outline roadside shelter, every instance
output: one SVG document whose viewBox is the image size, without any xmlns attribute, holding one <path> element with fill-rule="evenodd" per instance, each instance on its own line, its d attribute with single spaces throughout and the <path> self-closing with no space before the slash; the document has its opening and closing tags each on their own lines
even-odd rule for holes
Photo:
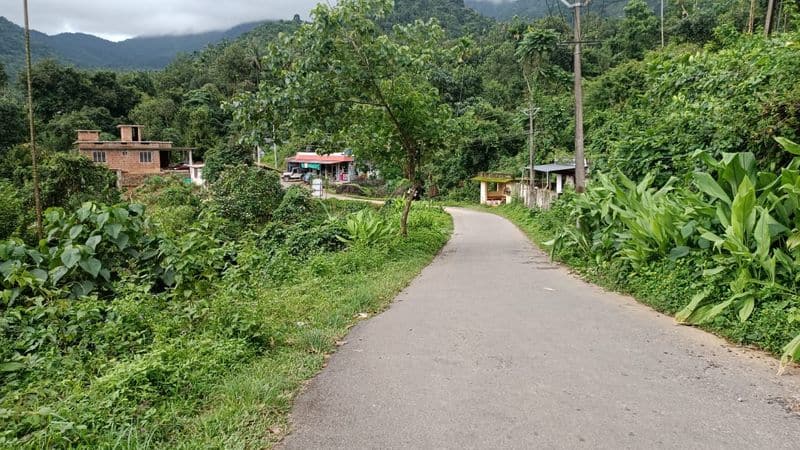
<svg viewBox="0 0 800 450">
<path fill-rule="evenodd" d="M 513 175 L 502 173 L 498 173 L 482 172 L 471 180 L 480 183 L 480 204 L 495 206 L 512 202 L 515 188 L 519 185 L 518 181 Z"/>
</svg>

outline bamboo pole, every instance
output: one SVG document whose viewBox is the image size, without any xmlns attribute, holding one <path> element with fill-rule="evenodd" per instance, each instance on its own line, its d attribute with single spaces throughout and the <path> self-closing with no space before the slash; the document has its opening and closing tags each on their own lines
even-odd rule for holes
<svg viewBox="0 0 800 450">
<path fill-rule="evenodd" d="M 29 23 L 28 0 L 23 0 L 24 12 L 26 62 L 27 74 L 27 94 L 31 153 L 34 194 L 34 198 L 36 217 L 36 224 L 37 236 L 40 241 L 43 237 L 42 210 L 38 166 L 38 156 L 36 147 L 34 115 L 32 93 L 32 70 L 30 40 L 30 28 Z"/>
</svg>

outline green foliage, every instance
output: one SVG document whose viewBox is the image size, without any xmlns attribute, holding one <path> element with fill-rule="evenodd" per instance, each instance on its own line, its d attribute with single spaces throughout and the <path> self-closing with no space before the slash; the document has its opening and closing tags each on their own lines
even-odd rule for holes
<svg viewBox="0 0 800 450">
<path fill-rule="evenodd" d="M 666 52 L 650 54 L 642 65 L 631 63 L 610 71 L 591 84 L 587 92 L 587 146 L 596 161 L 595 168 L 602 171 L 618 169 L 636 181 L 649 171 L 655 172 L 657 184 L 663 183 L 673 175 L 679 176 L 695 169 L 690 154 L 700 148 L 718 159 L 723 153 L 752 152 L 758 160 L 782 165 L 789 159 L 772 138 L 782 135 L 794 140 L 800 124 L 800 114 L 797 105 L 800 92 L 793 80 L 800 72 L 798 46 L 779 44 L 791 41 L 792 35 L 785 35 L 773 41 L 757 37 L 740 37 L 729 46 L 717 51 L 706 50 L 698 51 L 683 47 L 671 47 Z"/>
<path fill-rule="evenodd" d="M 70 215 L 59 209 L 47 210 L 45 225 L 47 236 L 37 248 L 28 248 L 19 240 L 10 240 L 0 243 L 0 273 L 3 277 L 1 298 L 5 307 L 11 307 L 16 303 L 31 304 L 52 298 L 78 298 L 94 292 L 109 291 L 113 280 L 135 260 L 144 259 L 149 241 L 146 237 L 147 224 L 142 217 L 143 208 L 135 204 L 125 207 L 103 207 L 87 202 Z"/>
<path fill-rule="evenodd" d="M 376 311 L 428 262 L 448 238 L 449 217 L 437 208 L 414 209 L 408 238 L 376 249 L 362 244 L 345 250 L 335 235 L 345 233 L 340 217 L 368 205 L 333 201 L 323 209 L 309 209 L 303 223 L 272 223 L 256 232 L 238 230 L 231 238 L 222 220 L 205 212 L 182 234 L 170 237 L 158 233 L 158 224 L 148 224 L 137 205 L 108 207 L 87 204 L 70 216 L 57 209 L 48 212 L 46 252 L 9 240 L 0 246 L 4 290 L 26 289 L 5 305 L 0 320 L 0 408 L 5 416 L 0 445 L 11 447 L 104 447 L 116 445 L 123 435 L 126 442 L 165 447 L 188 445 L 217 448 L 221 435 L 197 435 L 197 426 L 234 403 L 238 407 L 223 420 L 226 443 L 233 433 L 248 442 L 261 442 L 269 427 L 288 413 L 286 398 L 320 367 L 321 353 L 329 350 L 335 338 L 343 335 L 359 313 Z M 154 196 L 156 192 L 179 191 L 181 199 L 197 203 L 173 181 L 156 179 L 136 194 L 164 208 L 180 200 Z M 238 389 L 227 389 L 243 373 L 256 372 L 251 385 L 276 387 L 243 397 Z M 67 300 L 71 287 L 88 281 L 104 284 L 102 289 Z M 304 194 L 294 190 L 284 207 L 308 205 Z M 58 281 L 53 278 L 70 266 Z"/>
<path fill-rule="evenodd" d="M 286 190 L 280 203 L 274 213 L 274 219 L 281 222 L 288 223 L 302 220 L 313 214 L 314 208 L 309 190 L 296 186 L 292 186 Z"/>
<path fill-rule="evenodd" d="M 339 237 L 339 239 L 351 245 L 359 245 L 373 247 L 387 244 L 392 238 L 397 236 L 397 231 L 385 218 L 380 216 L 369 210 L 365 209 L 352 215 L 346 220 L 345 227 L 348 235 Z"/>
<path fill-rule="evenodd" d="M 79 110 L 63 114 L 56 115 L 44 128 L 42 135 L 42 140 L 45 147 L 49 150 L 61 152 L 67 152 L 75 147 L 74 143 L 77 137 L 76 130 L 99 130 L 109 134 L 116 133 L 116 121 L 111 115 L 108 109 L 102 107 L 98 108 L 83 107 Z"/>
<path fill-rule="evenodd" d="M 456 63 L 454 50 L 444 45 L 442 29 L 433 21 L 394 26 L 388 34 L 378 23 L 389 16 L 392 2 L 381 0 L 345 0 L 334 7 L 322 4 L 313 11 L 314 21 L 303 25 L 292 35 L 280 40 L 269 48 L 264 63 L 270 83 L 262 83 L 258 93 L 239 97 L 233 105 L 235 118 L 252 145 L 259 145 L 260 132 L 278 124 L 281 133 L 303 138 L 326 148 L 354 148 L 359 158 L 367 158 L 379 166 L 399 169 L 417 190 L 422 186 L 420 169 L 436 150 L 447 146 L 453 122 L 451 109 L 442 102 L 430 80 L 436 67 Z M 406 217 L 402 215 L 401 227 L 405 231 Z"/>
<path fill-rule="evenodd" d="M 224 217 L 238 222 L 245 226 L 252 226 L 265 223 L 270 220 L 283 199 L 283 194 L 278 175 L 271 171 L 241 165 L 226 169 L 217 181 L 211 185 L 211 199 L 214 210 Z"/>
<path fill-rule="evenodd" d="M 248 165 L 253 163 L 253 151 L 247 148 L 243 145 L 234 144 L 230 143 L 226 144 L 222 143 L 217 145 L 209 150 L 205 155 L 205 166 L 203 170 L 203 176 L 206 181 L 210 183 L 216 182 L 224 170 L 229 167 L 244 164 Z"/>
<path fill-rule="evenodd" d="M 0 180 L 0 240 L 5 239 L 15 233 L 20 225 L 20 211 L 22 207 L 22 202 L 17 188 L 12 184 L 6 181 Z"/>
<path fill-rule="evenodd" d="M 690 185 L 681 185 L 673 178 L 660 188 L 651 187 L 656 176 L 649 174 L 637 185 L 621 173 L 612 177 L 600 174 L 586 194 L 571 201 L 571 220 L 576 226 L 563 228 L 549 244 L 557 255 L 570 254 L 597 262 L 619 260 L 628 263 L 633 270 L 640 271 L 659 261 L 687 259 L 690 269 L 703 275 L 692 286 L 690 299 L 686 297 L 683 309 L 677 312 L 676 318 L 680 323 L 713 324 L 732 307 L 740 322 L 746 322 L 760 309 L 773 302 L 782 302 L 785 311 L 798 306 L 797 270 L 800 217 L 797 213 L 800 202 L 800 146 L 785 138 L 778 141 L 793 159 L 779 171 L 758 171 L 756 157 L 750 153 L 726 153 L 718 160 L 703 152 L 697 152 L 694 159 L 702 162 L 710 172 L 694 172 Z M 793 341 L 784 348 L 784 363 L 795 356 L 797 342 Z"/>
<path fill-rule="evenodd" d="M 27 128 L 23 106 L 21 102 L 6 94 L 0 88 L 0 121 L 3 125 L 0 129 L 0 155 L 8 148 L 25 141 Z"/>
<path fill-rule="evenodd" d="M 119 199 L 119 193 L 116 188 L 116 175 L 104 167 L 96 165 L 86 157 L 75 153 L 49 153 L 42 159 L 40 167 L 42 205 L 46 208 L 51 207 L 64 207 L 75 208 L 88 200 L 108 204 L 116 203 Z M 26 189 L 31 189 L 29 184 Z"/>
</svg>

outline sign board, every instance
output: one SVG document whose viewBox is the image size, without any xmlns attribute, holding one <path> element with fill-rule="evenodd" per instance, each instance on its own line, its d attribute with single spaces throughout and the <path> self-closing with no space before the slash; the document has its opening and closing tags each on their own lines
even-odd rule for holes
<svg viewBox="0 0 800 450">
<path fill-rule="evenodd" d="M 323 187 L 323 183 L 322 179 L 316 178 L 314 179 L 313 179 L 311 183 L 312 189 L 312 197 L 317 198 L 323 198 L 323 194 L 324 192 Z"/>
<path fill-rule="evenodd" d="M 310 169 L 319 170 L 321 169 L 321 165 L 318 163 L 301 163 L 301 168 Z"/>
</svg>

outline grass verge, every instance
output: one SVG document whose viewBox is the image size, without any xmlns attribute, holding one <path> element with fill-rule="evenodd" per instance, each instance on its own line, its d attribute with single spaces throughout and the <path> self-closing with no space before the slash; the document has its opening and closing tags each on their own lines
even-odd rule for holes
<svg viewBox="0 0 800 450">
<path fill-rule="evenodd" d="M 452 219 L 442 211 L 433 216 L 426 214 L 429 223 L 414 223 L 413 214 L 408 238 L 388 248 L 353 247 L 344 252 L 320 255 L 310 260 L 297 282 L 282 286 L 257 288 L 254 297 L 263 315 L 262 319 L 281 329 L 283 344 L 277 344 L 266 354 L 244 364 L 229 368 L 229 372 L 211 385 L 202 408 L 194 414 L 183 413 L 180 399 L 162 409 L 174 413 L 161 415 L 169 424 L 162 424 L 158 439 L 153 439 L 146 429 L 130 428 L 122 433 L 106 436 L 102 441 L 119 448 L 270 448 L 289 431 L 288 418 L 294 396 L 306 381 L 323 369 L 327 355 L 336 349 L 336 344 L 360 318 L 380 312 L 388 306 L 393 298 L 429 263 L 447 241 L 452 230 Z"/>
</svg>

